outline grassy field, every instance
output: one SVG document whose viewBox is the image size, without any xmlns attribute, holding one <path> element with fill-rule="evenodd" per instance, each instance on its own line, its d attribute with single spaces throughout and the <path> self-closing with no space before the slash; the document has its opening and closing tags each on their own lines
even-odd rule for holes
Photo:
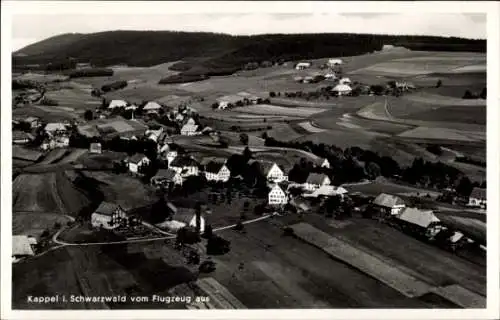
<svg viewBox="0 0 500 320">
<path fill-rule="evenodd" d="M 70 220 L 68 218 L 60 214 L 55 213 L 37 212 L 14 212 L 13 217 L 12 224 L 13 222 L 12 231 L 13 235 L 29 235 L 34 237 L 39 238 L 42 233 L 47 229 L 53 228 L 55 223 L 60 223 L 62 226 Z"/>
<path fill-rule="evenodd" d="M 52 107 L 46 107 L 63 111 L 72 112 L 83 112 L 87 109 L 94 109 L 100 106 L 102 102 L 100 99 L 91 96 L 88 90 L 75 86 L 74 88 L 68 89 L 65 88 L 54 91 L 48 91 L 45 95 L 50 99 L 57 101 L 59 105 Z"/>
<path fill-rule="evenodd" d="M 273 115 L 280 115 L 291 116 L 306 117 L 324 111 L 323 109 L 314 108 L 296 107 L 290 108 L 292 107 L 282 107 L 273 105 L 261 104 L 259 105 L 252 105 L 240 108 L 233 109 L 234 111 L 239 112 L 252 114 Z"/>
</svg>

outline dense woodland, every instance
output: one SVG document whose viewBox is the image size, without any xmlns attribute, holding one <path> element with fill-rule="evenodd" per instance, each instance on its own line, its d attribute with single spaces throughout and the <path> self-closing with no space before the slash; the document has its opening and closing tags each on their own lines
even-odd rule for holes
<svg viewBox="0 0 500 320">
<path fill-rule="evenodd" d="M 27 65 L 38 65 L 41 69 L 50 70 L 73 69 L 76 62 L 90 63 L 97 67 L 102 67 L 120 64 L 145 67 L 183 59 L 183 63 L 172 68 L 192 76 L 199 75 L 220 75 L 232 73 L 242 68 L 250 62 L 269 62 L 273 63 L 286 60 L 309 59 L 328 57 L 359 55 L 381 49 L 384 44 L 390 44 L 414 50 L 441 51 L 463 51 L 486 52 L 486 41 L 451 38 L 420 36 L 399 36 L 356 34 L 282 34 L 247 36 L 232 36 L 224 34 L 159 31 L 111 31 L 88 34 L 66 34 L 53 37 L 26 47 L 13 54 L 13 66 L 20 69 Z"/>
</svg>

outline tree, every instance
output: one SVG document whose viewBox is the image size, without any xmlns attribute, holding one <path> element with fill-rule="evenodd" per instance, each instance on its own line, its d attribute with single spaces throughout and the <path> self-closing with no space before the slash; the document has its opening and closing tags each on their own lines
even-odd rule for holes
<svg viewBox="0 0 500 320">
<path fill-rule="evenodd" d="M 456 192 L 460 195 L 464 197 L 469 197 L 472 191 L 473 187 L 472 183 L 468 177 L 465 176 L 461 178 L 457 187 L 456 188 Z"/>
<path fill-rule="evenodd" d="M 381 169 L 379 165 L 374 162 L 369 162 L 365 163 L 365 171 L 368 176 L 370 179 L 374 179 L 381 175 Z"/>
<path fill-rule="evenodd" d="M 244 151 L 243 152 L 243 160 L 245 163 L 252 158 L 253 155 L 251 151 L 248 147 L 249 146 L 245 147 Z"/>
<path fill-rule="evenodd" d="M 176 239 L 176 243 L 180 245 L 189 244 L 194 244 L 200 242 L 201 240 L 198 233 L 193 230 L 194 229 L 184 227 L 184 228 L 179 229 L 177 232 Z"/>
<path fill-rule="evenodd" d="M 474 98 L 472 94 L 469 90 L 466 90 L 462 98 L 463 99 L 472 99 Z"/>
<path fill-rule="evenodd" d="M 203 238 L 210 239 L 213 235 L 213 230 L 211 225 L 207 225 L 205 228 L 205 230 L 202 236 Z"/>
<path fill-rule="evenodd" d="M 249 139 L 248 135 L 245 133 L 241 133 L 239 137 L 240 138 L 240 142 L 244 145 L 248 145 Z"/>
<path fill-rule="evenodd" d="M 272 98 L 276 97 L 276 93 L 274 91 L 270 91 L 272 92 L 269 92 L 269 96 Z"/>
<path fill-rule="evenodd" d="M 246 218 L 246 213 L 248 212 L 250 204 L 249 201 L 245 201 L 243 204 L 243 209 L 240 217 L 242 220 Z"/>
<path fill-rule="evenodd" d="M 195 222 L 195 229 L 198 234 L 199 234 L 200 230 L 201 222 L 201 211 L 202 207 L 201 202 L 197 202 L 195 208 L 195 217 L 196 215 Z"/>
<path fill-rule="evenodd" d="M 480 98 L 482 99 L 486 99 L 487 97 L 487 91 L 486 87 L 484 88 L 483 88 L 480 94 Z"/>
<path fill-rule="evenodd" d="M 91 110 L 86 110 L 84 114 L 84 119 L 88 121 L 92 120 L 93 118 L 93 114 Z"/>
<path fill-rule="evenodd" d="M 442 81 L 439 79 L 436 84 L 436 88 L 438 88 L 442 86 Z"/>
</svg>

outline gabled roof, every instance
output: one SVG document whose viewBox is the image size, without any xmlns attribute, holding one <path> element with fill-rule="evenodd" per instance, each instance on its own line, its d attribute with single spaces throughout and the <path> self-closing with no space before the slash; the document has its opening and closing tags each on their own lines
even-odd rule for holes
<svg viewBox="0 0 500 320">
<path fill-rule="evenodd" d="M 135 154 L 128 159 L 128 162 L 133 163 L 137 163 L 143 159 L 143 158 L 147 158 L 149 160 L 144 154 L 141 153 L 137 153 Z"/>
<path fill-rule="evenodd" d="M 25 122 L 29 122 L 38 121 L 39 119 L 39 118 L 31 116 L 29 117 L 28 117 L 25 119 L 24 120 Z"/>
<path fill-rule="evenodd" d="M 323 165 L 324 162 L 328 160 L 326 158 L 322 158 L 320 157 L 316 159 L 315 158 L 314 163 L 319 166 Z"/>
<path fill-rule="evenodd" d="M 209 162 L 205 167 L 205 171 L 211 173 L 217 174 L 225 165 L 224 163 L 217 162 L 211 161 L 213 162 Z"/>
<path fill-rule="evenodd" d="M 189 124 L 185 124 L 181 129 L 181 131 L 196 131 L 198 129 L 198 125 Z"/>
<path fill-rule="evenodd" d="M 63 131 L 67 130 L 66 126 L 62 123 L 48 123 L 45 127 L 45 131 Z"/>
<path fill-rule="evenodd" d="M 143 110 L 157 110 L 162 108 L 161 105 L 160 106 L 157 102 L 152 101 L 148 102 L 144 107 Z"/>
<path fill-rule="evenodd" d="M 111 109 L 118 107 L 125 107 L 127 106 L 127 102 L 123 100 L 112 100 L 109 104 L 108 108 Z"/>
<path fill-rule="evenodd" d="M 161 178 L 159 177 L 164 178 L 170 181 L 171 179 L 172 181 L 177 174 L 178 173 L 174 170 L 170 169 L 159 169 L 157 173 L 156 173 L 154 177 Z"/>
<path fill-rule="evenodd" d="M 14 235 L 12 239 L 12 254 L 13 256 L 34 255 L 34 252 L 31 246 L 32 242 L 31 242 L 29 237 L 25 235 Z"/>
<path fill-rule="evenodd" d="M 219 102 L 236 103 L 236 102 L 241 101 L 245 98 L 239 95 L 225 95 L 227 96 L 223 96 L 216 99 L 218 103 Z"/>
<path fill-rule="evenodd" d="M 401 198 L 397 196 L 391 195 L 384 193 L 382 193 L 376 197 L 373 201 L 373 204 L 384 207 L 391 208 L 398 205 L 405 205 L 405 203 Z"/>
<path fill-rule="evenodd" d="M 95 213 L 98 213 L 104 215 L 112 215 L 117 209 L 121 209 L 119 205 L 107 202 L 101 202 L 101 203 L 97 209 L 96 208 Z"/>
<path fill-rule="evenodd" d="M 482 188 L 474 187 L 470 195 L 470 198 L 481 199 L 486 199 L 486 189 Z"/>
<path fill-rule="evenodd" d="M 432 210 L 422 210 L 415 208 L 406 208 L 396 217 L 399 219 L 425 228 L 429 227 L 431 223 L 440 222 L 440 221 L 434 214 Z"/>
<path fill-rule="evenodd" d="M 318 185 L 322 185 L 324 180 L 329 177 L 327 175 L 323 174 L 314 173 L 310 173 L 306 181 L 306 183 Z"/>
<path fill-rule="evenodd" d="M 281 187 L 280 188 L 279 184 L 274 184 L 273 186 L 272 184 L 270 191 L 268 192 L 272 192 L 274 190 L 279 190 L 281 192 L 285 193 Z"/>
<path fill-rule="evenodd" d="M 349 85 L 345 84 L 339 84 L 335 86 L 332 90 L 333 91 L 341 92 L 352 91 L 352 89 Z"/>
<path fill-rule="evenodd" d="M 338 187 L 330 185 L 323 185 L 318 188 L 318 189 L 311 193 L 307 193 L 302 196 L 306 197 L 310 197 L 327 196 L 332 196 L 345 194 L 349 191 L 342 187 Z"/>
<path fill-rule="evenodd" d="M 172 162 L 170 165 L 171 166 L 176 167 L 180 167 L 197 166 L 198 164 L 196 160 L 190 157 L 184 156 L 180 157 L 176 157 Z"/>
<path fill-rule="evenodd" d="M 262 160 L 256 160 L 252 159 L 247 162 L 248 165 L 252 165 L 256 163 L 258 164 L 260 168 L 262 173 L 266 176 L 267 176 L 269 172 L 275 164 L 282 172 L 284 170 L 277 164 L 275 162 Z"/>
</svg>

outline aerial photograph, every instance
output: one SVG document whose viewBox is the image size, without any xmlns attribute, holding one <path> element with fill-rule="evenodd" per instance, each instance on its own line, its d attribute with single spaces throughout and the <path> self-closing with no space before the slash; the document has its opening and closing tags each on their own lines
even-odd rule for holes
<svg viewBox="0 0 500 320">
<path fill-rule="evenodd" d="M 486 309 L 486 33 L 486 13 L 244 13 L 167 13 L 126 15 L 98 10 L 88 15 L 20 14 L 12 15 L 12 242 L 12 310 L 217 309 Z"/>
</svg>

